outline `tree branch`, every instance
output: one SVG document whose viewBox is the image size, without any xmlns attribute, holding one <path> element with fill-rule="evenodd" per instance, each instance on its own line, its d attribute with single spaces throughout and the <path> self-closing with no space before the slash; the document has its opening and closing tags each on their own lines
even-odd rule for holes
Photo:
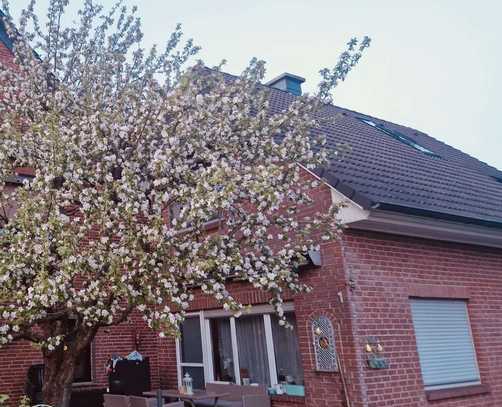
<svg viewBox="0 0 502 407">
<path fill-rule="evenodd" d="M 27 340 L 33 343 L 39 344 L 45 340 L 43 336 L 35 332 L 29 327 L 26 326 L 21 328 L 20 332 L 16 333 L 12 335 L 14 339 L 14 340 L 18 340 L 22 339 Z"/>
</svg>

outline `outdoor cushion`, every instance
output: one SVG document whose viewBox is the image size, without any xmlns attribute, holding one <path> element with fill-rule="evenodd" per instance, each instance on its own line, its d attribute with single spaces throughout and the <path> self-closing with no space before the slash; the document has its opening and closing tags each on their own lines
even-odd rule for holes
<svg viewBox="0 0 502 407">
<path fill-rule="evenodd" d="M 124 395 L 104 394 L 104 407 L 130 407 L 130 402 L 129 397 Z"/>
</svg>

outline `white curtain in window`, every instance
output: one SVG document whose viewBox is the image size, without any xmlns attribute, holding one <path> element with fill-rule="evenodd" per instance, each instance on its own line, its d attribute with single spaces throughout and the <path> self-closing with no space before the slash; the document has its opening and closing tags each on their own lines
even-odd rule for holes
<svg viewBox="0 0 502 407">
<path fill-rule="evenodd" d="M 263 316 L 249 316 L 241 317 L 236 319 L 236 329 L 241 379 L 246 377 L 250 378 L 251 383 L 257 383 L 270 385 L 270 377 L 268 365 L 268 360 L 266 344 L 264 323 Z"/>
</svg>

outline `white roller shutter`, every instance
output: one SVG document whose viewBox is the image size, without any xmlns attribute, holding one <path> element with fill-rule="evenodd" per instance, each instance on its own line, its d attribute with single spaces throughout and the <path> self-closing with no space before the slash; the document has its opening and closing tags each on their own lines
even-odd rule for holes
<svg viewBox="0 0 502 407">
<path fill-rule="evenodd" d="M 411 308 L 423 380 L 427 390 L 440 389 L 479 384 L 480 378 L 468 317 L 466 301 L 460 300 L 426 299 L 411 299 Z"/>
</svg>

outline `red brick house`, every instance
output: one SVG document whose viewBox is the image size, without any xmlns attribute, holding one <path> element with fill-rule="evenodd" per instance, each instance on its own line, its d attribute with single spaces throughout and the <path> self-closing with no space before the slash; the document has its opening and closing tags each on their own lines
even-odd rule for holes
<svg viewBox="0 0 502 407">
<path fill-rule="evenodd" d="M 315 205 L 304 210 L 316 211 L 329 206 L 332 201 L 349 203 L 340 214 L 347 228 L 341 240 L 324 244 L 319 255 L 312 254 L 311 263 L 302 270 L 302 279 L 313 287 L 313 293 L 288 298 L 286 309 L 295 331 L 279 329 L 267 304 L 267 296 L 238 282 L 231 285 L 233 295 L 252 307 L 250 313 L 234 319 L 205 296 L 198 295 L 183 329 L 184 340 L 162 339 L 135 319 L 116 327 L 101 331 L 81 364 L 74 391 L 107 386 L 105 364 L 112 354 L 125 355 L 135 349 L 149 357 L 153 388 L 177 387 L 184 373 L 189 372 L 198 387 L 209 381 L 258 382 L 274 387 L 278 382 L 288 382 L 287 392 L 296 394 L 273 395 L 273 406 L 337 407 L 349 404 L 353 407 L 388 406 L 417 407 L 432 406 L 457 407 L 502 405 L 502 251 L 502 172 L 419 131 L 334 106 L 326 106 L 327 113 L 337 116 L 336 124 L 322 129 L 330 145 L 348 143 L 352 151 L 323 173 L 306 175 L 322 177 L 324 183 L 315 191 Z M 0 350 L 0 393 L 9 393 L 14 399 L 23 395 L 28 367 L 40 361 L 40 354 L 27 343 L 17 343 Z M 272 109 L 281 110 L 301 92 L 302 78 L 287 73 L 269 83 Z M 0 61 L 11 64 L 10 43 L 0 28 Z"/>
</svg>

